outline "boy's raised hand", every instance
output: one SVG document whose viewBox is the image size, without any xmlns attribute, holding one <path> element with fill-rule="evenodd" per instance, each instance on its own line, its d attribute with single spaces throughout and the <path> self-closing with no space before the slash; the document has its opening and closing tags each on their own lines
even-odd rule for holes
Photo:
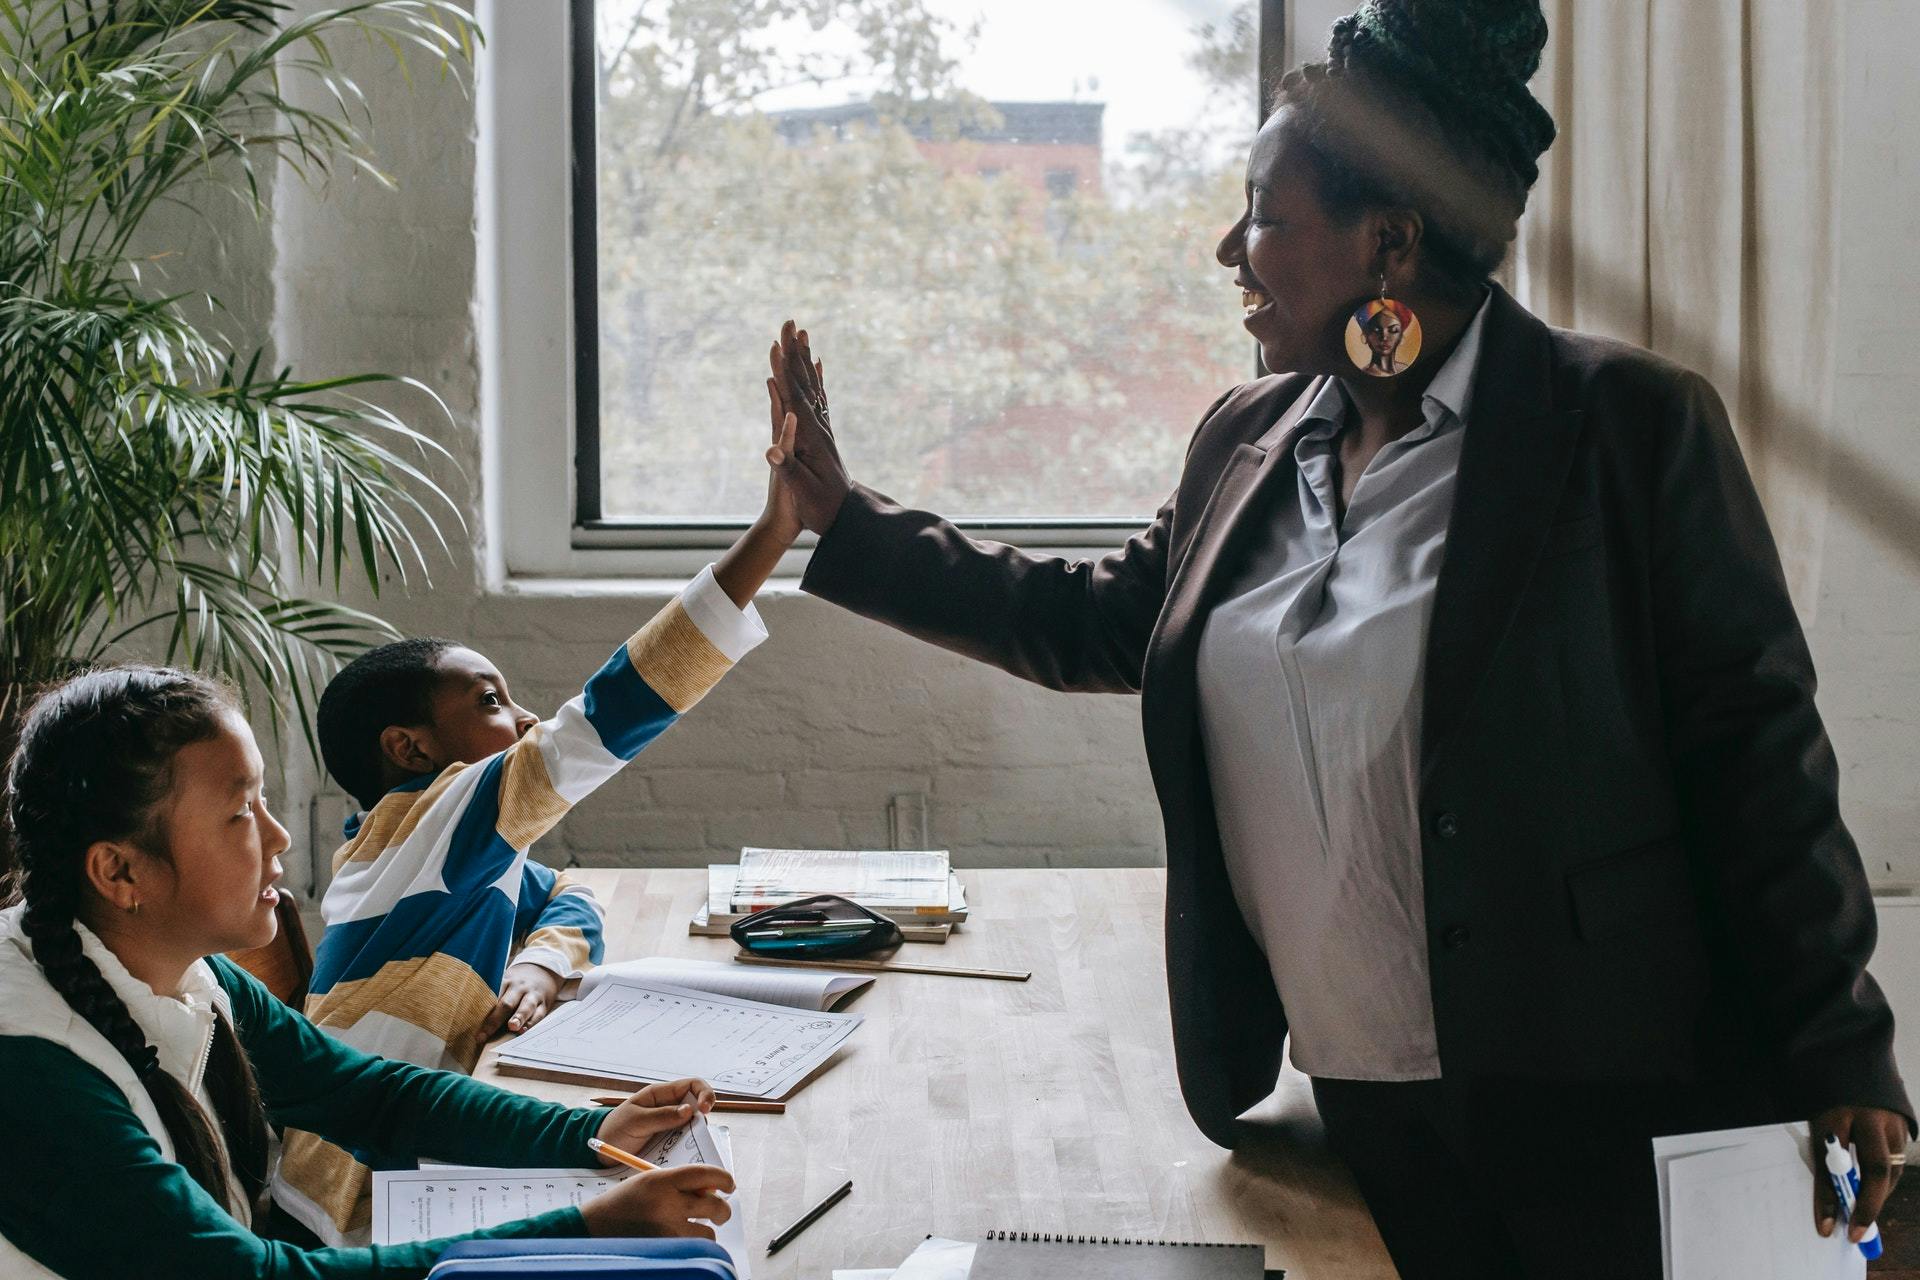
<svg viewBox="0 0 1920 1280">
<path fill-rule="evenodd" d="M 556 1004 L 564 980 L 558 974 L 538 964 L 525 963 L 508 966 L 504 972 L 499 1000 L 480 1025 L 479 1039 L 483 1044 L 504 1028 L 514 1033 L 524 1032 L 544 1017 Z"/>
<path fill-rule="evenodd" d="M 777 469 L 769 473 L 768 488 L 762 520 L 767 523 L 790 545 L 804 528 L 796 509 L 794 495 L 790 487 L 783 483 Z M 776 454 L 783 456 L 792 452 L 797 428 L 796 416 L 786 411 L 775 380 L 769 377 L 767 384 L 770 402 L 771 424 L 771 444 L 767 452 L 770 465 Z"/>
<path fill-rule="evenodd" d="M 762 513 L 718 560 L 713 569 L 715 581 L 736 606 L 744 609 L 778 566 L 780 558 L 792 545 L 805 526 L 796 506 L 796 493 L 775 470 L 769 477 L 767 495 Z M 793 450 L 797 425 L 796 417 L 785 409 L 776 382 L 768 380 L 771 417 L 771 441 L 767 453 L 768 458 Z"/>
<path fill-rule="evenodd" d="M 688 1124 L 695 1114 L 710 1113 L 715 1101 L 714 1091 L 707 1082 L 697 1079 L 682 1080 L 648 1085 L 636 1091 L 606 1116 L 595 1136 L 601 1141 L 634 1153 L 650 1139 Z M 615 1163 L 603 1158 L 602 1164 Z"/>
</svg>

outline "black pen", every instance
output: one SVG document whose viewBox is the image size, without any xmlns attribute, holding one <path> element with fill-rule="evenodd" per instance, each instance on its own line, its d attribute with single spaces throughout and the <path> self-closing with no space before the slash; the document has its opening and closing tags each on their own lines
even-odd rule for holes
<svg viewBox="0 0 1920 1280">
<path fill-rule="evenodd" d="M 853 1182 L 849 1179 L 793 1224 L 770 1241 L 767 1251 L 769 1256 L 781 1249 L 851 1191 Z"/>
</svg>

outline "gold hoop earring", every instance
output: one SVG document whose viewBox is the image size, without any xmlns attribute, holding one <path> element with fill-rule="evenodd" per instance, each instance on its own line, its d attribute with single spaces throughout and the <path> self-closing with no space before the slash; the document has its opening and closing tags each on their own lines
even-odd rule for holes
<svg viewBox="0 0 1920 1280">
<path fill-rule="evenodd" d="M 136 899 L 129 908 L 129 914 L 137 916 L 140 909 L 140 902 Z"/>
<path fill-rule="evenodd" d="M 1378 296 L 1362 303 L 1351 315 L 1345 334 L 1345 346 L 1350 359 L 1361 373 L 1374 377 L 1392 377 L 1406 371 L 1419 357 L 1422 339 L 1419 320 L 1411 308 L 1387 294 L 1385 271 L 1381 272 Z"/>
</svg>

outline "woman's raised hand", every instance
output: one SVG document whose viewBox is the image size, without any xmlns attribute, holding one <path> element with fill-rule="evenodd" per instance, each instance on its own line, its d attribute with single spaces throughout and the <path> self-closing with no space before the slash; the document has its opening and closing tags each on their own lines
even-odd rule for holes
<svg viewBox="0 0 1920 1280">
<path fill-rule="evenodd" d="M 831 526 L 852 486 L 831 430 L 822 364 L 812 357 L 805 332 L 788 319 L 769 355 L 772 371 L 768 384 L 777 436 L 766 455 L 787 505 L 804 528 L 823 535 Z"/>
</svg>

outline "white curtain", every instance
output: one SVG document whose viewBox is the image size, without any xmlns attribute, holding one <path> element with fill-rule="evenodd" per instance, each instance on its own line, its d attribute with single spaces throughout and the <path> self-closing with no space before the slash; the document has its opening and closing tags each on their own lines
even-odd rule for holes
<svg viewBox="0 0 1920 1280">
<path fill-rule="evenodd" d="M 1552 36 L 1532 89 L 1558 122 L 1559 138 L 1545 157 L 1516 246 L 1512 277 L 1520 300 L 1551 324 L 1618 337 L 1650 348 L 1706 375 L 1725 398 L 1781 548 L 1793 596 L 1806 623 L 1816 602 L 1826 511 L 1837 287 L 1836 225 L 1841 77 L 1840 17 L 1825 0 L 1543 0 Z"/>
</svg>

